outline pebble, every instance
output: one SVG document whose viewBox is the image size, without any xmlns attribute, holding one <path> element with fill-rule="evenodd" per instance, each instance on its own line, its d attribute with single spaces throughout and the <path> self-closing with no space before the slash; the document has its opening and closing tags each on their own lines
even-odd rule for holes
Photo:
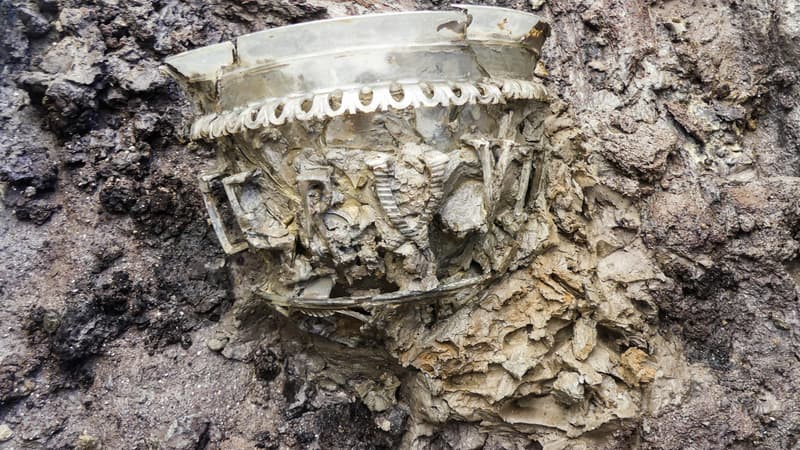
<svg viewBox="0 0 800 450">
<path fill-rule="evenodd" d="M 14 433 L 12 429 L 6 424 L 1 424 L 0 427 L 0 442 L 5 442 L 11 439 L 14 435 Z"/>
<path fill-rule="evenodd" d="M 543 6 L 545 4 L 546 0 L 529 0 L 529 3 L 532 9 L 537 10 Z"/>
<path fill-rule="evenodd" d="M 206 342 L 207 346 L 211 351 L 218 352 L 225 348 L 228 342 L 228 338 L 213 338 Z"/>
<path fill-rule="evenodd" d="M 82 433 L 78 438 L 76 444 L 76 448 L 80 450 L 98 450 L 102 447 L 101 443 L 99 439 L 86 433 Z"/>
</svg>

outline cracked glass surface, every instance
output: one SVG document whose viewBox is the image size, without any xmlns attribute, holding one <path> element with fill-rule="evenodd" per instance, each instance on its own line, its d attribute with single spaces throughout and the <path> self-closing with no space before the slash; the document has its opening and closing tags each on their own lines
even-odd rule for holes
<svg viewBox="0 0 800 450">
<path fill-rule="evenodd" d="M 263 31 L 168 58 L 167 69 L 191 94 L 201 115 L 191 129 L 194 139 L 211 139 L 219 150 L 219 167 L 200 177 L 210 218 L 226 253 L 248 250 L 263 255 L 263 271 L 257 292 L 276 306 L 322 315 L 340 311 L 367 321 L 371 308 L 384 305 L 441 299 L 465 301 L 534 252 L 520 235 L 528 231 L 535 148 L 520 132 L 525 120 L 541 111 L 547 99 L 545 89 L 531 76 L 549 27 L 534 15 L 500 8 L 459 6 L 453 11 L 383 14 L 319 21 Z M 239 230 L 230 230 L 218 210 L 227 201 Z M 225 198 L 212 194 L 211 182 L 224 185 Z"/>
</svg>

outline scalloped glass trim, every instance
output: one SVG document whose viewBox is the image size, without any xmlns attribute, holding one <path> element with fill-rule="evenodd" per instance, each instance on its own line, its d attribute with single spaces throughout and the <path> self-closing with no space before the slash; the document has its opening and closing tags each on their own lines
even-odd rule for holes
<svg viewBox="0 0 800 450">
<path fill-rule="evenodd" d="M 535 81 L 510 79 L 500 80 L 487 79 L 479 82 L 448 82 L 396 83 L 390 86 L 365 87 L 285 98 L 271 98 L 243 107 L 220 113 L 208 114 L 196 120 L 192 127 L 191 139 L 205 139 L 240 133 L 244 131 L 280 125 L 297 120 L 302 121 L 331 118 L 346 114 L 367 113 L 397 109 L 474 104 L 499 104 L 509 100 L 547 100 L 547 92 L 543 85 Z"/>
</svg>

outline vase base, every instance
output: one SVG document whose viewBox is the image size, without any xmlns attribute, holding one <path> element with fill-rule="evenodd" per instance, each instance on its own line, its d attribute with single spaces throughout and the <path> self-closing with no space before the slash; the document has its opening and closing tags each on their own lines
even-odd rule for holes
<svg viewBox="0 0 800 450">
<path fill-rule="evenodd" d="M 293 309 L 315 311 L 327 311 L 348 310 L 356 308 L 363 308 L 416 303 L 422 303 L 439 300 L 447 296 L 451 296 L 458 300 L 463 300 L 474 295 L 483 287 L 491 281 L 494 277 L 486 276 L 478 276 L 442 285 L 434 289 L 426 291 L 402 291 L 386 293 L 370 296 L 358 296 L 325 298 L 303 297 L 289 297 L 280 295 L 263 288 L 256 291 L 258 295 L 272 303 L 274 306 Z"/>
</svg>

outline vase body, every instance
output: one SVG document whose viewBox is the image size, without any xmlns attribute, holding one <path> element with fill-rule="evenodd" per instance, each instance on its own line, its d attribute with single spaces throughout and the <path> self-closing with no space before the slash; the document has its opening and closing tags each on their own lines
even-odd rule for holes
<svg viewBox="0 0 800 450">
<path fill-rule="evenodd" d="M 226 253 L 250 251 L 261 257 L 258 293 L 281 308 L 295 308 L 307 312 L 369 308 L 449 297 L 467 299 L 530 255 L 528 216 L 536 183 L 535 145 L 524 131 L 547 97 L 532 75 L 548 28 L 535 16 L 506 9 L 471 6 L 453 11 L 386 14 L 320 21 L 269 30 L 168 58 L 169 71 L 191 94 L 201 115 L 192 127 L 192 138 L 211 140 L 218 150 L 218 166 L 199 178 L 210 219 Z"/>
</svg>

